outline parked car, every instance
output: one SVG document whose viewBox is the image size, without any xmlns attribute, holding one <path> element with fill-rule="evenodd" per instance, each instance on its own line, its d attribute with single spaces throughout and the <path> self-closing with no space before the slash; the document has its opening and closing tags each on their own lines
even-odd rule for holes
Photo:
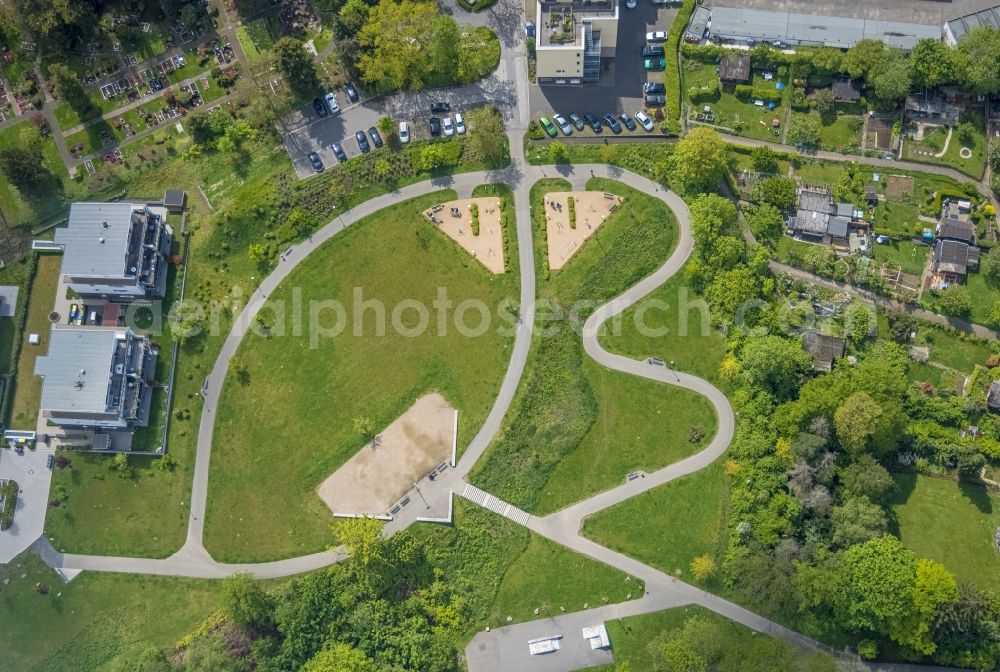
<svg viewBox="0 0 1000 672">
<path fill-rule="evenodd" d="M 635 9 L 637 5 L 637 0 L 626 0 L 626 8 L 629 9 Z"/>
<path fill-rule="evenodd" d="M 449 137 L 454 135 L 455 131 L 454 126 L 452 120 L 450 116 L 444 116 L 442 120 L 442 124 L 443 132 L 444 136 Z"/>
<path fill-rule="evenodd" d="M 643 85 L 643 92 L 647 94 L 661 94 L 665 93 L 665 83 L 647 81 Z"/>
<path fill-rule="evenodd" d="M 663 30 L 655 30 L 647 33 L 646 36 L 646 40 L 650 42 L 662 42 L 666 41 L 667 37 L 667 32 Z"/>
<path fill-rule="evenodd" d="M 73 324 L 77 318 L 79 314 L 79 309 L 78 305 L 74 303 L 70 305 L 69 320 L 69 324 Z"/>
<path fill-rule="evenodd" d="M 376 148 L 381 148 L 384 144 L 383 140 L 377 128 L 373 126 L 368 129 L 368 133 L 371 138 L 372 142 Z"/>
<path fill-rule="evenodd" d="M 535 38 L 535 26 L 534 22 L 529 21 L 524 24 L 524 33 L 526 39 L 531 39 Z"/>
<path fill-rule="evenodd" d="M 341 111 L 336 99 L 334 93 L 330 92 L 325 95 L 326 106 L 328 107 L 331 114 L 337 114 Z"/>
<path fill-rule="evenodd" d="M 319 98 L 315 98 L 313 102 L 313 106 L 319 117 L 324 117 L 328 115 L 328 111 L 323 101 Z"/>
<path fill-rule="evenodd" d="M 432 114 L 446 113 L 450 111 L 450 103 L 438 101 L 431 104 L 431 110 Z"/>
<path fill-rule="evenodd" d="M 441 123 L 439 117 L 431 117 L 429 120 L 429 126 L 430 132 L 433 137 L 438 137 L 441 133 Z"/>
<path fill-rule="evenodd" d="M 665 69 L 665 59 L 661 57 L 659 58 L 648 58 L 644 59 L 643 66 L 646 71 L 661 70 Z"/>
<path fill-rule="evenodd" d="M 652 121 L 644 111 L 637 111 L 634 116 L 641 126 L 648 132 L 652 132 L 654 129 L 654 125 Z"/>
<path fill-rule="evenodd" d="M 359 94 L 355 86 L 351 83 L 347 83 L 345 86 L 345 91 L 351 103 L 355 103 L 359 101 Z"/>
<path fill-rule="evenodd" d="M 465 134 L 467 129 L 465 124 L 463 115 L 460 113 L 455 113 L 455 129 L 457 134 Z"/>
<path fill-rule="evenodd" d="M 310 162 L 315 173 L 321 173 L 324 169 L 324 165 L 321 160 L 317 153 L 311 151 L 307 156 Z"/>
<path fill-rule="evenodd" d="M 661 107 L 665 106 L 665 96 L 661 94 L 647 94 L 644 98 L 645 103 L 647 107 Z"/>
<path fill-rule="evenodd" d="M 556 137 L 557 131 L 555 126 L 546 116 L 542 116 L 539 120 L 540 125 L 546 134 L 550 137 Z"/>
<path fill-rule="evenodd" d="M 575 126 L 578 131 L 582 131 L 584 129 L 585 123 L 583 119 L 576 113 L 574 112 L 569 115 L 569 119 L 571 123 Z"/>
<path fill-rule="evenodd" d="M 565 136 L 569 136 L 572 132 L 572 128 L 564 116 L 559 113 L 555 113 L 553 116 L 553 120 L 560 130 Z"/>
<path fill-rule="evenodd" d="M 398 136 L 402 144 L 407 144 L 410 140 L 410 135 L 406 121 L 400 121 L 398 128 Z"/>
<path fill-rule="evenodd" d="M 642 50 L 641 54 L 643 58 L 658 57 L 665 57 L 665 52 L 663 46 L 651 45 L 646 45 Z"/>
<path fill-rule="evenodd" d="M 619 116 L 623 125 L 631 132 L 636 130 L 636 123 L 628 114 L 623 112 Z"/>
<path fill-rule="evenodd" d="M 620 125 L 613 114 L 604 114 L 603 121 L 604 123 L 611 128 L 612 132 L 619 135 L 622 131 L 621 123 Z"/>
<path fill-rule="evenodd" d="M 596 133 L 601 133 L 603 129 L 602 125 L 599 119 L 592 112 L 587 112 L 584 116 L 586 121 L 592 130 Z"/>
<path fill-rule="evenodd" d="M 339 162 L 345 162 L 348 158 L 345 152 L 342 147 L 339 143 L 332 143 L 331 148 Z"/>
<path fill-rule="evenodd" d="M 358 131 L 355 135 L 356 140 L 360 150 L 363 153 L 368 153 L 371 148 L 365 135 L 364 131 Z"/>
</svg>

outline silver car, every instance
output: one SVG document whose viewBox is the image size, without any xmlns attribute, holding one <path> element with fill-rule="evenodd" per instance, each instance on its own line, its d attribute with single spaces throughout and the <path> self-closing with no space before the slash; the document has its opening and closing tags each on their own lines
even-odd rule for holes
<svg viewBox="0 0 1000 672">
<path fill-rule="evenodd" d="M 634 114 L 636 119 L 643 128 L 648 132 L 652 132 L 654 129 L 654 125 L 652 121 L 644 111 L 639 111 Z"/>
<path fill-rule="evenodd" d="M 568 136 L 572 134 L 572 127 L 564 116 L 559 113 L 555 113 L 553 116 L 553 120 L 564 136 Z"/>
</svg>

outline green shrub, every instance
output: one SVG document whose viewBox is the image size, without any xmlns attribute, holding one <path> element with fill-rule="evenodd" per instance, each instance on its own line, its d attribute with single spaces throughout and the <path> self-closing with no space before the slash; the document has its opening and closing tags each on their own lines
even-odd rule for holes
<svg viewBox="0 0 1000 672">
<path fill-rule="evenodd" d="M 571 229 L 576 229 L 575 197 L 569 196 L 567 199 L 567 208 L 569 223 Z"/>
<path fill-rule="evenodd" d="M 681 110 L 681 101 L 679 56 L 681 40 L 684 32 L 697 5 L 697 0 L 684 0 L 683 4 L 671 25 L 665 46 L 666 56 L 669 63 L 665 71 L 665 83 L 667 103 L 667 113 L 671 119 L 679 122 Z"/>
<path fill-rule="evenodd" d="M 480 232 L 479 209 L 476 203 L 470 204 L 471 226 L 472 233 L 474 236 L 478 236 Z"/>
</svg>

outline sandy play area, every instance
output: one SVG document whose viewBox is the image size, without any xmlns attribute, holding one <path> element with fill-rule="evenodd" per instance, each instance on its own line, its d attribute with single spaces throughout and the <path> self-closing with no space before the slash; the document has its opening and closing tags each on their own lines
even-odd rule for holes
<svg viewBox="0 0 1000 672">
<path fill-rule="evenodd" d="M 413 483 L 443 462 L 451 461 L 457 423 L 457 412 L 439 393 L 431 393 L 420 398 L 401 416 L 320 485 L 317 493 L 334 513 L 382 515 L 412 487 Z"/>
<path fill-rule="evenodd" d="M 548 193 L 545 198 L 545 206 L 549 269 L 556 270 L 561 269 L 582 246 L 585 240 L 591 236 L 603 222 L 622 202 L 622 198 L 613 194 L 591 191 L 579 191 L 575 192 L 556 192 Z M 572 197 L 574 201 L 576 228 L 571 228 L 568 200 Z"/>
<path fill-rule="evenodd" d="M 463 199 L 447 202 L 435 206 L 424 213 L 444 233 L 454 240 L 493 273 L 500 274 L 505 270 L 503 254 L 503 240 L 500 222 L 501 214 L 500 199 L 495 197 L 481 197 L 483 198 Z M 479 234 L 473 236 L 472 225 L 472 215 L 469 207 L 473 204 L 478 206 Z"/>
</svg>

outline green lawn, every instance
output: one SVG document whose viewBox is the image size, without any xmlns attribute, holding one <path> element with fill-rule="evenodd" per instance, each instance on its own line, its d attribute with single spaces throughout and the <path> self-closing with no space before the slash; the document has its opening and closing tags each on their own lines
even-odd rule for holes
<svg viewBox="0 0 1000 672">
<path fill-rule="evenodd" d="M 989 493 L 984 487 L 911 474 L 899 474 L 894 477 L 898 489 L 892 501 L 893 532 L 898 534 L 904 545 L 915 551 L 918 555 L 942 562 L 959 578 L 977 583 L 981 588 L 994 588 L 1000 573 L 1000 559 L 993 542 L 994 532 L 1000 524 L 1000 496 Z"/>
<path fill-rule="evenodd" d="M 419 526 L 412 529 L 414 534 L 426 541 L 427 551 L 432 561 L 443 568 L 445 580 L 455 586 L 469 610 L 467 638 L 486 627 L 500 627 L 508 624 L 508 616 L 515 622 L 529 621 L 549 614 L 582 609 L 584 604 L 594 607 L 606 603 L 615 603 L 642 596 L 643 584 L 618 571 L 535 535 L 526 529 L 481 507 L 456 499 L 454 526 Z"/>
<path fill-rule="evenodd" d="M 853 106 L 837 105 L 834 112 L 823 116 L 818 111 L 802 112 L 793 112 L 793 117 L 813 116 L 820 124 L 820 148 L 833 151 L 856 150 L 860 145 L 860 137 L 863 120 Z"/>
<path fill-rule="evenodd" d="M 979 271 L 969 272 L 966 278 L 966 284 L 968 285 L 971 302 L 971 310 L 970 317 L 972 321 L 981 324 L 989 324 L 994 303 L 1000 301 L 1000 286 L 988 280 L 986 275 Z"/>
<path fill-rule="evenodd" d="M 41 396 L 41 379 L 34 374 L 35 358 L 47 352 L 51 325 L 48 316 L 53 307 L 62 259 L 61 255 L 39 255 L 38 263 L 33 282 L 27 296 L 21 295 L 19 301 L 28 300 L 26 325 L 23 334 L 24 341 L 18 361 L 17 374 L 13 382 L 13 389 L 8 392 L 14 396 L 8 426 L 14 429 L 35 430 L 39 411 Z M 32 333 L 40 334 L 41 344 L 33 346 L 27 343 L 27 336 Z"/>
<path fill-rule="evenodd" d="M 598 417 L 576 449 L 559 462 L 545 485 L 538 502 L 537 513 L 542 514 L 557 510 L 576 501 L 585 495 L 608 489 L 624 482 L 627 474 L 637 470 L 651 472 L 696 452 L 710 440 L 716 429 L 716 419 L 710 404 L 699 395 L 627 374 L 604 370 L 588 358 L 583 367 L 597 401 Z M 687 432 L 698 427 L 703 435 L 697 440 L 689 440 Z"/>
<path fill-rule="evenodd" d="M 899 267 L 902 272 L 918 276 L 922 274 L 928 255 L 931 249 L 929 245 L 917 245 L 908 240 L 892 240 L 885 244 L 876 244 L 873 249 L 876 261 L 880 263 L 889 263 Z"/>
<path fill-rule="evenodd" d="M 489 409 L 509 359 L 510 338 L 490 328 L 483 336 L 462 336 L 451 322 L 443 335 L 438 335 L 436 315 L 425 332 L 408 338 L 387 319 L 383 336 L 371 309 L 358 321 L 352 316 L 362 300 L 379 300 L 389 316 L 401 302 L 417 300 L 430 310 L 442 287 L 456 306 L 466 299 L 484 302 L 494 316 L 502 300 L 516 297 L 516 277 L 512 274 L 493 276 L 420 214 L 430 206 L 454 198 L 453 192 L 440 192 L 384 210 L 355 225 L 312 254 L 270 298 L 291 307 L 293 289 L 301 293 L 303 307 L 315 300 L 340 300 L 350 317 L 342 334 L 310 343 L 312 330 L 306 324 L 300 336 L 246 337 L 237 356 L 248 365 L 249 382 L 243 385 L 230 378 L 223 391 L 215 433 L 206 528 L 206 546 L 217 559 L 229 561 L 267 560 L 320 550 L 328 543 L 330 512 L 314 492 L 316 487 L 359 449 L 364 441 L 352 430 L 352 418 L 369 416 L 378 428 L 386 427 L 421 395 L 437 389 L 459 410 L 459 444 L 464 446 L 476 432 Z M 403 325 L 409 329 L 417 323 L 414 309 L 401 312 Z M 322 316 L 322 325 L 331 325 L 335 319 L 329 311 Z M 357 291 L 364 297 L 355 304 Z"/>
<path fill-rule="evenodd" d="M 985 123 L 982 113 L 970 114 L 963 115 L 963 122 L 967 120 L 973 130 L 970 137 L 960 139 L 957 126 L 953 131 L 946 150 L 941 157 L 933 156 L 944 149 L 948 134 L 948 127 L 940 127 L 926 130 L 923 139 L 919 141 L 907 137 L 905 141 L 907 158 L 923 162 L 950 166 L 976 179 L 980 179 L 984 172 L 989 141 L 985 134 Z M 972 151 L 968 158 L 963 158 L 960 151 L 964 147 Z M 916 130 L 915 124 L 911 124 L 910 133 Z"/>
<path fill-rule="evenodd" d="M 672 575 L 678 570 L 685 581 L 694 582 L 688 571 L 691 559 L 706 554 L 715 557 L 720 564 L 725 535 L 728 503 L 728 484 L 720 461 L 707 468 L 660 486 L 585 519 L 583 527 L 584 536 Z"/>
<path fill-rule="evenodd" d="M 659 468 L 699 449 L 714 433 L 715 419 L 709 403 L 692 393 L 603 369 L 592 362 L 583 352 L 579 334 L 564 315 L 551 322 L 544 306 L 539 318 L 540 330 L 556 332 L 535 337 L 531 359 L 506 427 L 474 474 L 475 482 L 496 495 L 539 514 L 554 511 L 587 496 L 620 484 L 631 470 Z M 587 188 L 623 194 L 624 202 L 562 270 L 539 282 L 540 307 L 551 303 L 567 310 L 578 301 L 600 303 L 620 293 L 663 263 L 676 243 L 676 223 L 660 201 L 615 182 L 593 179 Z M 532 190 L 536 231 L 542 229 L 543 194 L 568 188 L 564 180 L 550 179 L 536 183 Z M 540 266 L 544 248 L 543 234 L 535 236 L 536 264 Z M 704 435 L 689 443 L 688 432 L 696 424 Z M 583 304 L 580 320 L 591 310 Z"/>
<path fill-rule="evenodd" d="M 68 173 L 59 155 L 54 139 L 51 136 L 42 140 L 42 147 L 43 166 L 53 175 L 48 184 L 44 185 L 35 193 L 27 194 L 21 192 L 0 172 L 0 214 L 10 226 L 17 226 L 33 224 L 49 220 L 65 210 L 67 199 L 82 193 L 80 186 L 69 178 Z M 0 131 L 0 148 L 15 146 L 21 142 L 20 137 L 22 133 L 31 128 L 31 123 L 26 119 Z"/>
<path fill-rule="evenodd" d="M 654 292 L 643 302 L 623 313 L 619 333 L 611 332 L 611 323 L 605 326 L 600 339 L 603 346 L 610 351 L 640 359 L 652 356 L 660 358 L 679 369 L 719 384 L 719 368 L 725 353 L 723 335 L 709 326 L 709 309 L 707 303 L 689 288 L 683 270 Z M 644 305 L 651 307 L 643 314 L 642 321 L 637 320 L 637 314 Z M 649 331 L 639 328 L 643 322 Z M 667 306 L 663 310 L 656 306 Z"/>
<path fill-rule="evenodd" d="M 921 235 L 925 227 L 933 226 L 918 220 L 919 210 L 915 204 L 909 203 L 900 203 L 882 200 L 874 210 L 875 216 L 874 220 L 875 230 L 879 233 L 884 233 L 895 238 L 908 238 Z"/>
<path fill-rule="evenodd" d="M 616 666 L 628 664 L 631 672 L 653 672 L 660 669 L 655 666 L 649 650 L 650 643 L 665 632 L 668 636 L 681 630 L 688 619 L 697 617 L 718 627 L 719 639 L 712 642 L 722 653 L 722 659 L 710 669 L 723 671 L 784 672 L 835 672 L 838 668 L 829 656 L 794 647 L 778 639 L 762 635 L 699 606 L 693 605 L 606 622 Z M 594 668 L 594 672 L 611 672 L 611 665 L 603 668 Z"/>
<path fill-rule="evenodd" d="M 32 553 L 25 552 L 6 566 L 0 566 L 0 642 L 3 653 L 0 670 L 12 672 L 75 672 L 79 670 L 126 670 L 144 651 L 152 647 L 173 646 L 179 638 L 209 616 L 216 607 L 220 583 L 216 581 L 183 579 L 95 572 L 85 572 L 67 585 Z M 37 593 L 36 584 L 40 584 L 49 591 L 44 595 Z"/>
<path fill-rule="evenodd" d="M 687 97 L 688 91 L 692 88 L 711 84 L 718 81 L 716 66 L 692 61 L 684 61 L 681 68 L 684 103 L 690 105 L 692 112 L 700 112 L 705 105 L 710 106 L 715 117 L 714 124 L 733 129 L 737 134 L 759 139 L 774 141 L 780 140 L 780 130 L 772 127 L 773 119 L 784 120 L 784 105 L 777 105 L 773 110 L 740 100 L 725 87 L 716 102 L 692 103 Z M 773 89 L 778 80 L 766 81 L 758 74 L 753 74 L 751 85 L 759 89 Z"/>
</svg>

